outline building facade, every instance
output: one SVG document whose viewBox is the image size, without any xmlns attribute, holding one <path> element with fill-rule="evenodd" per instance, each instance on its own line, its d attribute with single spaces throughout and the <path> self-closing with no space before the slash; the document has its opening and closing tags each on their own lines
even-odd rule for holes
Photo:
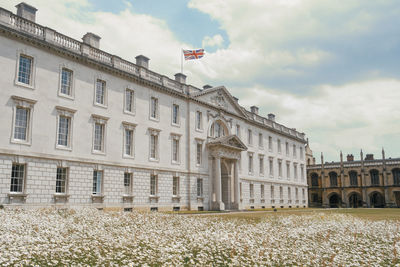
<svg viewBox="0 0 400 267">
<path fill-rule="evenodd" d="M 340 162 L 325 163 L 321 154 L 321 164 L 313 164 L 307 166 L 307 176 L 309 188 L 309 203 L 310 207 L 349 207 L 353 208 L 364 207 L 400 207 L 400 158 L 391 159 L 393 158 L 386 159 L 384 151 L 382 149 L 382 159 L 374 159 L 373 154 L 367 154 L 364 159 L 362 150 L 360 156 L 360 160 L 354 161 L 354 155 L 347 155 L 347 161 L 343 161 L 343 156 L 341 152 L 340 157 Z"/>
<path fill-rule="evenodd" d="M 0 63 L 2 67 L 0 98 L 0 205 L 46 206 L 50 205 L 112 207 L 177 210 L 181 209 L 202 210 L 220 210 L 271 207 L 307 207 L 307 188 L 305 162 L 305 134 L 276 123 L 273 113 L 264 118 L 258 114 L 258 108 L 253 106 L 250 111 L 243 108 L 224 86 L 199 88 L 186 84 L 186 76 L 180 72 L 172 79 L 149 70 L 149 59 L 141 55 L 133 63 L 100 50 L 100 37 L 88 32 L 81 42 L 35 23 L 35 8 L 21 2 L 16 15 L 0 7 Z"/>
</svg>

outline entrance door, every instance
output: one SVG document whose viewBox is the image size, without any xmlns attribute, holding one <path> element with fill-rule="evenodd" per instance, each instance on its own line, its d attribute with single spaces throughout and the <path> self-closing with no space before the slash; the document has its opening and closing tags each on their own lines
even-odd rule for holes
<svg viewBox="0 0 400 267">
<path fill-rule="evenodd" d="M 329 198 L 329 202 L 330 208 L 338 208 L 340 203 L 340 199 L 338 195 L 339 194 L 334 193 L 336 194 L 334 194 Z"/>
<path fill-rule="evenodd" d="M 362 202 L 361 197 L 360 195 L 356 193 L 352 193 L 349 198 L 349 204 L 350 208 L 357 208 L 362 206 Z"/>
<path fill-rule="evenodd" d="M 384 206 L 384 198 L 381 193 L 377 192 L 375 192 L 370 195 L 370 204 L 372 208 L 383 208 Z"/>
<path fill-rule="evenodd" d="M 395 193 L 394 191 L 395 199 L 397 207 L 400 207 L 400 191 L 396 191 Z"/>
<path fill-rule="evenodd" d="M 231 180 L 231 176 L 226 166 L 230 164 L 225 162 L 221 161 L 221 184 L 222 202 L 224 203 L 225 207 L 226 211 L 227 210 L 231 209 Z"/>
</svg>

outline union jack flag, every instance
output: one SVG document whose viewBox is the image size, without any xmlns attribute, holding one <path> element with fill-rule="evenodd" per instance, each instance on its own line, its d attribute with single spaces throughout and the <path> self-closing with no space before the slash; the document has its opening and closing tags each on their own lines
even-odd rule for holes
<svg viewBox="0 0 400 267">
<path fill-rule="evenodd" d="M 203 57 L 204 55 L 204 49 L 197 49 L 195 50 L 183 50 L 184 55 L 185 59 L 186 60 L 199 59 Z"/>
</svg>

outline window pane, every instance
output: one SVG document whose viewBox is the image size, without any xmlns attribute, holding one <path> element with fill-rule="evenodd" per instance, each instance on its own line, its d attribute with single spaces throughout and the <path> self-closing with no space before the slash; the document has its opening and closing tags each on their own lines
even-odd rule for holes
<svg viewBox="0 0 400 267">
<path fill-rule="evenodd" d="M 173 107 L 173 122 L 174 124 L 178 124 L 179 122 L 179 106 L 174 104 Z"/>
<path fill-rule="evenodd" d="M 66 69 L 62 69 L 61 82 L 61 93 L 67 95 L 73 95 L 71 94 L 72 82 L 72 71 Z"/>
<path fill-rule="evenodd" d="M 125 105 L 126 111 L 133 112 L 134 98 L 134 91 L 132 90 L 126 89 L 125 102 L 126 100 Z"/>
<path fill-rule="evenodd" d="M 66 188 L 67 172 L 67 168 L 57 168 L 56 183 L 56 193 L 66 193 Z"/>
<path fill-rule="evenodd" d="M 158 136 L 153 134 L 150 137 L 150 158 L 155 159 L 157 158 L 157 142 Z"/>
<path fill-rule="evenodd" d="M 153 118 L 157 118 L 158 116 L 158 99 L 153 97 L 151 99 L 151 117 Z"/>
<path fill-rule="evenodd" d="M 102 174 L 104 174 L 100 171 L 94 171 L 93 174 L 93 194 L 101 194 L 101 190 Z"/>
<path fill-rule="evenodd" d="M 104 105 L 105 103 L 105 85 L 106 85 L 104 81 L 98 80 L 97 79 L 96 86 L 96 103 Z"/>
<path fill-rule="evenodd" d="M 25 171 L 25 165 L 21 164 L 13 164 L 12 167 L 11 179 L 10 192 L 14 192 L 21 193 L 23 192 L 23 188 Z"/>
<path fill-rule="evenodd" d="M 133 131 L 128 129 L 125 129 L 125 154 L 128 155 L 132 156 L 133 152 L 133 135 Z"/>
<path fill-rule="evenodd" d="M 203 180 L 199 178 L 197 180 L 197 196 L 200 197 L 203 195 Z"/>
<path fill-rule="evenodd" d="M 197 146 L 197 164 L 201 165 L 199 164 L 201 164 L 202 152 L 202 144 L 198 143 Z"/>
<path fill-rule="evenodd" d="M 156 195 L 157 191 L 157 179 L 156 175 L 151 175 L 150 178 L 150 195 Z"/>
<path fill-rule="evenodd" d="M 175 196 L 179 195 L 179 177 L 173 177 L 173 195 Z"/>
<path fill-rule="evenodd" d="M 19 64 L 18 81 L 22 83 L 29 84 L 30 84 L 31 78 L 32 59 L 28 57 L 21 55 L 20 57 Z"/>
<path fill-rule="evenodd" d="M 15 126 L 14 133 L 14 139 L 23 140 L 27 140 L 27 135 L 28 115 L 29 111 L 28 109 L 20 108 L 16 108 Z"/>
<path fill-rule="evenodd" d="M 132 174 L 130 173 L 124 173 L 124 192 L 126 195 L 130 195 L 132 192 L 131 187 L 132 189 Z"/>
<path fill-rule="evenodd" d="M 97 123 L 95 123 L 95 131 L 94 146 L 94 150 L 101 151 L 103 150 L 103 139 L 104 129 L 104 125 Z"/>
<path fill-rule="evenodd" d="M 67 146 L 68 146 L 69 132 L 70 118 L 63 116 L 59 116 L 59 120 L 58 139 L 58 145 Z"/>
</svg>

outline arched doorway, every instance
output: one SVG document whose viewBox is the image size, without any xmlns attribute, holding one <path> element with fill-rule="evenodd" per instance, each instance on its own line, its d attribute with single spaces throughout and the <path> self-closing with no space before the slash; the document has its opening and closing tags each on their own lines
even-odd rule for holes
<svg viewBox="0 0 400 267">
<path fill-rule="evenodd" d="M 384 198 L 382 194 L 378 192 L 374 192 L 370 194 L 370 207 L 375 208 L 383 208 L 384 206 Z"/>
<path fill-rule="evenodd" d="M 399 208 L 400 208 L 400 191 L 394 191 L 393 194 L 394 192 L 396 206 Z"/>
<path fill-rule="evenodd" d="M 354 192 L 350 194 L 349 199 L 349 207 L 352 208 L 357 208 L 362 207 L 362 199 L 360 194 L 355 192 Z"/>
<path fill-rule="evenodd" d="M 338 208 L 340 205 L 341 200 L 340 199 L 339 195 L 337 193 L 333 193 L 329 198 L 329 207 L 332 208 Z"/>
<path fill-rule="evenodd" d="M 221 185 L 222 201 L 225 205 L 225 209 L 230 210 L 231 208 L 231 202 L 232 196 L 231 198 L 232 190 L 232 184 L 231 168 L 231 164 L 225 160 L 221 160 Z"/>
</svg>

